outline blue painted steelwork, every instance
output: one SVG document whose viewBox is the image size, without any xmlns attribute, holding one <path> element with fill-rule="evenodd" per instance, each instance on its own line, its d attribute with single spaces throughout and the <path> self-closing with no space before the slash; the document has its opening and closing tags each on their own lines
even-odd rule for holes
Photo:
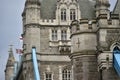
<svg viewBox="0 0 120 80">
<path fill-rule="evenodd" d="M 19 76 L 19 75 L 21 72 L 22 67 L 23 55 L 19 55 L 19 61 L 16 61 L 14 64 L 14 75 L 12 76 L 10 80 L 18 80 Z"/>
<path fill-rule="evenodd" d="M 35 80 L 40 80 L 40 74 L 39 73 L 37 60 L 36 53 L 36 48 L 32 48 L 32 57 L 34 70 L 34 74 Z"/>
<path fill-rule="evenodd" d="M 15 62 L 14 65 L 14 74 L 15 76 L 17 72 L 18 62 Z"/>
<path fill-rule="evenodd" d="M 120 51 L 118 47 L 115 47 L 113 51 L 113 65 L 119 76 L 120 76 Z"/>
</svg>

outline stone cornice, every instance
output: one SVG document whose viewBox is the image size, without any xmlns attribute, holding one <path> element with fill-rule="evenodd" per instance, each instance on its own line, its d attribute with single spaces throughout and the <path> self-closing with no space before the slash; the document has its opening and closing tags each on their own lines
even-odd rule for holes
<svg viewBox="0 0 120 80">
<path fill-rule="evenodd" d="M 70 38 L 75 35 L 85 34 L 89 33 L 92 34 L 96 34 L 97 32 L 97 30 L 87 30 L 85 31 L 81 31 L 71 34 Z"/>
<path fill-rule="evenodd" d="M 82 50 L 84 51 L 80 51 L 71 53 L 69 57 L 72 59 L 72 58 L 85 56 L 89 56 L 96 55 L 97 57 L 96 51 L 94 50 Z"/>
<path fill-rule="evenodd" d="M 101 29 L 120 29 L 120 27 L 99 27 L 97 30 L 97 32 Z"/>
<path fill-rule="evenodd" d="M 38 23 L 28 23 L 30 24 L 25 24 L 24 28 L 25 27 L 34 27 L 32 28 L 36 27 L 38 27 L 42 26 Z"/>
</svg>

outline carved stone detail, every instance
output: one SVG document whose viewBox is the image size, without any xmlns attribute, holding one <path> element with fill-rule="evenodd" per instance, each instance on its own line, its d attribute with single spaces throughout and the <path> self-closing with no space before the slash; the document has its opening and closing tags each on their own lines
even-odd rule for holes
<svg viewBox="0 0 120 80">
<path fill-rule="evenodd" d="M 106 41 L 109 46 L 109 47 L 115 42 L 120 42 L 120 29 L 114 29 L 112 30 L 107 30 L 107 32 Z"/>
</svg>

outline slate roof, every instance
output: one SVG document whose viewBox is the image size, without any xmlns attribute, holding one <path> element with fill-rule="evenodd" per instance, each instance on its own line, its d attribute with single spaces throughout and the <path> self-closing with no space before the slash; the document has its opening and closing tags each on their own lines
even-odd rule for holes
<svg viewBox="0 0 120 80">
<path fill-rule="evenodd" d="M 83 18 L 87 18 L 92 19 L 90 18 L 95 18 L 95 7 L 94 9 L 95 3 L 91 0 L 79 0 L 79 4 L 81 13 L 81 17 Z"/>
<path fill-rule="evenodd" d="M 59 0 L 40 0 L 41 4 L 41 18 L 44 19 L 55 19 L 55 13 L 57 6 L 57 1 Z M 78 0 L 80 8 L 82 18 L 95 18 L 95 7 L 94 9 L 95 2 L 92 2 L 97 0 Z"/>
<path fill-rule="evenodd" d="M 46 19 L 55 19 L 55 13 L 57 6 L 57 0 L 41 0 L 41 9 L 40 7 L 41 11 L 40 9 L 41 13 L 41 18 Z"/>
</svg>

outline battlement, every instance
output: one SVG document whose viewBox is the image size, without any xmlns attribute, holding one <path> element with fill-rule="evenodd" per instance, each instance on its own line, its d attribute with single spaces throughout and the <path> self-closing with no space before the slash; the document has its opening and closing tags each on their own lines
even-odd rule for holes
<svg viewBox="0 0 120 80">
<path fill-rule="evenodd" d="M 89 20 L 87 19 L 80 19 L 80 24 L 85 24 L 83 23 L 87 24 Z"/>
<path fill-rule="evenodd" d="M 82 32 L 94 32 L 95 31 L 97 27 L 96 26 L 97 20 L 95 19 L 90 19 L 92 20 L 88 19 L 81 19 L 78 21 L 76 20 L 72 22 L 70 27 L 72 34 Z"/>
<path fill-rule="evenodd" d="M 40 22 L 40 24 L 45 25 L 55 25 L 56 24 L 56 20 L 54 19 L 41 19 Z"/>
<path fill-rule="evenodd" d="M 97 20 L 95 19 L 90 19 L 92 20 L 86 19 L 80 19 L 80 30 L 84 31 L 95 30 L 96 28 L 96 24 Z"/>
<path fill-rule="evenodd" d="M 92 20 L 86 19 L 80 19 L 80 24 L 92 24 L 96 23 L 96 19 L 90 19 Z"/>
<path fill-rule="evenodd" d="M 102 27 L 109 26 L 107 27 L 112 27 L 117 26 L 116 27 L 120 25 L 119 14 L 108 14 L 110 15 L 106 14 L 100 14 L 97 18 L 98 23 L 99 25 L 98 26 Z M 114 25 L 115 26 L 113 26 L 113 25 Z"/>
<path fill-rule="evenodd" d="M 100 14 L 97 19 L 107 19 L 108 17 L 108 15 L 106 14 Z"/>
<path fill-rule="evenodd" d="M 109 16 L 106 14 L 100 14 L 98 17 L 98 19 L 119 19 L 119 14 L 110 14 Z"/>
<path fill-rule="evenodd" d="M 119 19 L 119 14 L 111 14 L 111 19 Z"/>
</svg>

